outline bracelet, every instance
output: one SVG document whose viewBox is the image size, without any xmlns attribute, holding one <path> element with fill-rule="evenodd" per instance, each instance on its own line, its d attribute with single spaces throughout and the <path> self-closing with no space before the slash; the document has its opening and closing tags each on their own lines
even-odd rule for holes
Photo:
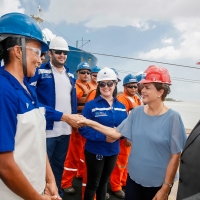
<svg viewBox="0 0 200 200">
<path fill-rule="evenodd" d="M 173 185 L 166 182 L 162 183 L 166 185 L 170 188 L 172 188 Z"/>
</svg>

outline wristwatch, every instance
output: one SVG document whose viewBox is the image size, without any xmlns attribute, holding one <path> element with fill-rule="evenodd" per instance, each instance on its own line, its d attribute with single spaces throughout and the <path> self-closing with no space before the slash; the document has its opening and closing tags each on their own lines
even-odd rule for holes
<svg viewBox="0 0 200 200">
<path fill-rule="evenodd" d="M 173 185 L 166 182 L 162 183 L 166 185 L 170 188 L 172 188 Z"/>
</svg>

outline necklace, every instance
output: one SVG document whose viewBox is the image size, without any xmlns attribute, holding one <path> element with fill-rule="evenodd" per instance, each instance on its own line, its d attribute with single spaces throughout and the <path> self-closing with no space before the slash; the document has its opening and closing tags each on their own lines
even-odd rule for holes
<svg viewBox="0 0 200 200">
<path fill-rule="evenodd" d="M 163 105 L 159 112 L 155 115 L 151 115 L 154 116 L 158 116 L 161 112 L 164 106 L 164 102 Z M 149 108 L 148 106 L 147 113 L 149 115 L 150 115 L 149 112 Z"/>
</svg>

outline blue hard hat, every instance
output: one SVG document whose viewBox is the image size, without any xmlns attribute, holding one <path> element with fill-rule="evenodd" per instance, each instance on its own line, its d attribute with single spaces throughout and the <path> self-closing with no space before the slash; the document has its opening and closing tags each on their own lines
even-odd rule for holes
<svg viewBox="0 0 200 200">
<path fill-rule="evenodd" d="M 40 28 L 37 24 L 32 18 L 27 15 L 20 13 L 9 13 L 2 16 L 1 15 L 0 22 L 0 42 L 8 37 L 13 36 L 23 36 L 31 39 L 36 40 L 41 43 L 42 52 L 44 52 L 48 50 L 48 44 L 43 41 L 43 37 L 42 32 Z"/>
<path fill-rule="evenodd" d="M 141 71 L 142 72 L 138 72 L 136 75 L 138 83 L 139 82 L 143 79 L 147 78 L 146 77 L 146 74 L 145 73 Z"/>
<path fill-rule="evenodd" d="M 91 69 L 91 73 L 97 73 L 102 69 L 100 67 L 96 66 Z"/>
<path fill-rule="evenodd" d="M 119 77 L 119 75 L 116 69 L 115 68 L 111 68 L 115 73 L 117 76 L 118 82 L 122 81 L 121 80 Z"/>
<path fill-rule="evenodd" d="M 76 72 L 80 70 L 86 69 L 91 71 L 91 68 L 87 62 L 81 62 L 77 67 L 77 68 Z"/>
<path fill-rule="evenodd" d="M 123 86 L 129 83 L 137 83 L 138 82 L 137 77 L 131 74 L 128 74 L 125 78 L 124 76 L 123 82 Z"/>
</svg>

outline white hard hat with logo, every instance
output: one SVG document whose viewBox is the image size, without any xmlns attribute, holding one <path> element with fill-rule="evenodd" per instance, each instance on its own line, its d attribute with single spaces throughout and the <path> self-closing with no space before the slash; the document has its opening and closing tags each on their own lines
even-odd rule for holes
<svg viewBox="0 0 200 200">
<path fill-rule="evenodd" d="M 61 37 L 60 37 L 57 36 L 53 38 L 50 42 L 49 49 L 58 50 L 70 51 L 69 50 L 69 49 L 67 41 Z"/>
<path fill-rule="evenodd" d="M 98 72 L 97 77 L 97 82 L 105 80 L 113 80 L 117 81 L 117 77 L 115 73 L 112 69 L 106 67 L 102 69 Z"/>
</svg>

